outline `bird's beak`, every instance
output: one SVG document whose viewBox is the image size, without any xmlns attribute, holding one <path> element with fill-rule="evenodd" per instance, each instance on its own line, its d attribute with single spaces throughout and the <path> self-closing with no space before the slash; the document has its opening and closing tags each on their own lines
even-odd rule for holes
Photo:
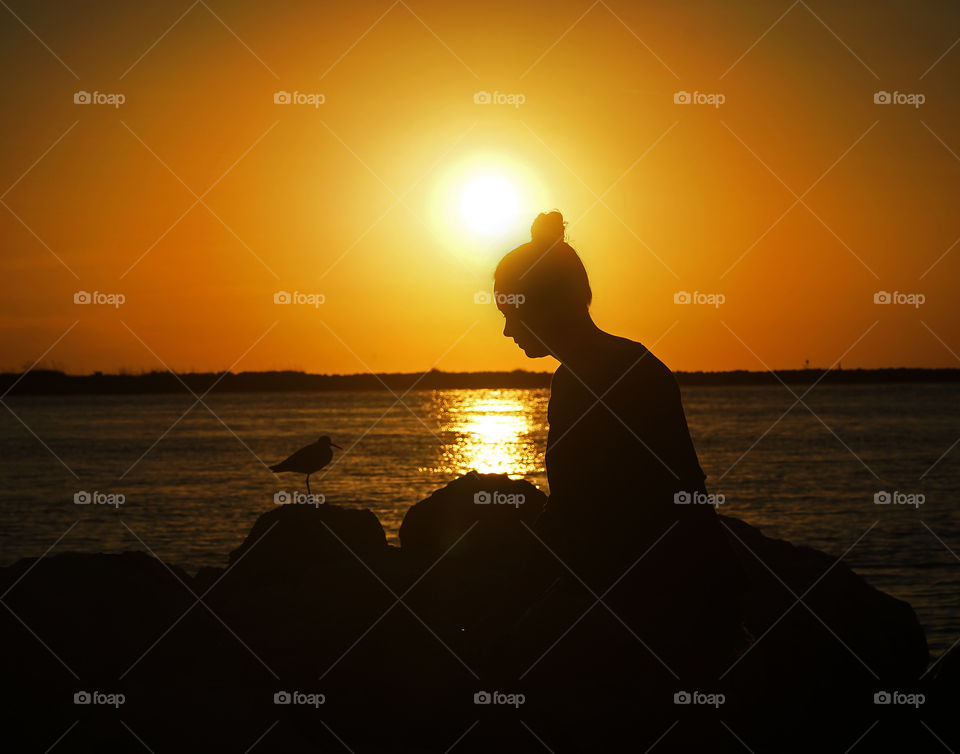
<svg viewBox="0 0 960 754">
<path fill-rule="evenodd" d="M 343 449 L 342 447 L 331 442 L 331 446 L 339 449 Z"/>
</svg>

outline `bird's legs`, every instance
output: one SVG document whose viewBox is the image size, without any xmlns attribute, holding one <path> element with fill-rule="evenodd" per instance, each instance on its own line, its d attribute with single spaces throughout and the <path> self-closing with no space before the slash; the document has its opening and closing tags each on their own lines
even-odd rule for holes
<svg viewBox="0 0 960 754">
<path fill-rule="evenodd" d="M 308 473 L 306 477 L 306 484 L 308 492 L 308 495 L 312 494 L 310 488 L 309 480 L 310 478 L 310 474 Z"/>
</svg>

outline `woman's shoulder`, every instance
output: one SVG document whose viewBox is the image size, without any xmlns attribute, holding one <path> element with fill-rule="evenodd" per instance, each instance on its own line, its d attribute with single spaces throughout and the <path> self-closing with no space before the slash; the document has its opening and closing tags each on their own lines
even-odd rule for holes
<svg viewBox="0 0 960 754">
<path fill-rule="evenodd" d="M 667 383 L 677 383 L 670 369 L 643 344 L 623 337 L 606 334 L 603 340 L 598 343 L 578 362 L 576 369 L 561 363 L 553 375 L 551 386 L 553 390 L 585 384 L 605 387 L 615 383 L 627 385 L 634 384 L 657 385 Z"/>
<path fill-rule="evenodd" d="M 674 378 L 669 368 L 642 343 L 618 336 L 610 336 L 607 346 L 608 357 L 607 362 L 614 367 L 624 367 L 637 376 L 646 376 L 650 378 Z"/>
</svg>

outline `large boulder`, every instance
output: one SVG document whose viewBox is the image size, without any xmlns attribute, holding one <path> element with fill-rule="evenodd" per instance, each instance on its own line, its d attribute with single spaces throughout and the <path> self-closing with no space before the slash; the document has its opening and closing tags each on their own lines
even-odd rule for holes
<svg viewBox="0 0 960 754">
<path fill-rule="evenodd" d="M 833 673 L 856 670 L 855 675 L 903 683 L 918 679 L 930 661 L 924 632 L 910 605 L 875 588 L 836 557 L 814 549 L 765 536 L 760 530 L 736 518 L 720 515 L 719 520 L 748 578 L 741 605 L 744 624 L 757 641 L 757 658 L 762 658 L 768 675 L 775 667 L 794 674 L 802 667 L 821 674 L 826 682 Z M 438 562 L 430 575 L 443 576 L 430 582 L 436 589 L 465 592 L 469 600 L 483 602 L 493 589 L 492 600 L 500 599 L 499 588 L 515 578 L 518 565 L 529 561 L 532 551 L 545 551 L 532 530 L 547 498 L 531 484 L 501 475 L 471 473 L 458 478 L 409 509 L 400 530 L 403 555 L 427 567 Z M 489 502 L 517 500 L 526 501 L 517 505 Z M 443 606 L 453 610 L 456 605 L 444 600 Z M 609 521 L 610 530 L 617 530 L 617 521 Z"/>
<path fill-rule="evenodd" d="M 754 640 L 723 677 L 741 703 L 728 713 L 731 726 L 752 729 L 752 743 L 763 749 L 805 750 L 817 740 L 856 740 L 873 720 L 882 719 L 884 742 L 894 750 L 902 750 L 922 735 L 916 721 L 905 721 L 901 709 L 875 705 L 873 696 L 880 691 L 915 691 L 930 659 L 925 634 L 911 606 L 875 588 L 835 556 L 763 535 L 760 530 L 736 518 L 720 517 L 748 575 L 748 587 L 742 599 L 742 616 Z"/>
<path fill-rule="evenodd" d="M 477 654 L 504 632 L 535 596 L 522 577 L 534 571 L 542 571 L 544 561 L 552 558 L 538 543 L 532 529 L 548 498 L 530 482 L 510 478 L 505 474 L 483 474 L 470 471 L 409 508 L 400 528 L 401 555 L 414 578 L 414 587 L 405 600 L 445 642 L 470 662 L 479 661 Z"/>
<path fill-rule="evenodd" d="M 546 498 L 503 476 L 467 474 L 411 508 L 401 528 L 402 554 L 428 572 L 409 599 L 447 643 L 472 661 L 495 660 L 487 669 L 502 672 L 493 654 L 503 652 L 529 655 L 525 668 L 543 653 L 544 658 L 526 680 L 534 697 L 549 702 L 545 714 L 556 716 L 549 725 L 605 719 L 613 708 L 626 712 L 624 693 L 641 700 L 651 726 L 676 719 L 671 695 L 692 680 L 671 678 L 637 637 L 651 639 L 641 628 L 643 616 L 662 609 L 648 602 L 651 592 L 644 585 L 664 578 L 656 557 L 642 558 L 600 608 L 584 586 L 548 553 L 531 529 Z M 862 716 L 876 713 L 872 694 L 883 688 L 911 688 L 924 671 L 929 659 L 924 633 L 910 605 L 873 587 L 835 556 L 765 536 L 760 530 L 738 519 L 722 516 L 720 524 L 747 577 L 738 608 L 750 642 L 739 657 L 728 657 L 714 674 L 696 681 L 728 695 L 723 717 L 736 729 L 750 730 L 760 748 L 802 750 L 818 737 L 854 741 L 870 722 L 856 730 Z M 524 494 L 536 500 L 536 507 L 509 509 L 476 502 L 474 496 L 491 489 Z M 690 652 L 709 656 L 721 626 L 691 634 Z M 560 578 L 540 597 L 530 572 L 550 573 L 550 565 Z M 611 519 L 601 523 L 614 532 L 628 525 Z M 682 590 L 664 597 L 675 602 L 686 597 Z M 638 616 L 641 624 L 626 628 Z M 517 630 L 504 624 L 516 620 Z M 604 611 L 610 605 L 618 616 Z"/>
<path fill-rule="evenodd" d="M 411 506 L 404 517 L 399 533 L 402 549 L 406 556 L 429 564 L 445 554 L 462 539 L 464 546 L 454 556 L 458 556 L 466 550 L 475 553 L 479 550 L 508 551 L 514 535 L 523 530 L 523 525 L 532 526 L 546 503 L 546 495 L 526 480 L 512 480 L 505 474 L 483 474 L 471 472 L 454 480 L 425 499 Z"/>
<path fill-rule="evenodd" d="M 383 529 L 375 514 L 367 509 L 357 509 L 325 504 L 285 504 L 259 516 L 243 543 L 230 553 L 229 562 L 232 566 L 244 560 L 244 572 L 269 580 L 286 577 L 343 559 L 369 558 L 378 559 L 384 556 L 388 547 Z"/>
<path fill-rule="evenodd" d="M 845 657 L 842 665 L 859 666 L 859 673 L 870 677 L 874 674 L 890 682 L 906 683 L 917 680 L 929 664 L 929 654 L 924 631 L 910 605 L 874 587 L 836 557 L 814 549 L 765 536 L 759 529 L 736 518 L 720 516 L 748 574 L 749 587 L 743 601 L 745 624 L 756 638 L 769 631 L 763 642 L 792 665 L 805 665 L 824 661 L 827 654 Z"/>
<path fill-rule="evenodd" d="M 4 646 L 29 644 L 31 652 L 13 654 L 12 661 L 19 663 L 45 644 L 51 649 L 48 655 L 55 667 L 60 663 L 80 677 L 118 677 L 150 643 L 194 602 L 187 574 L 175 566 L 168 566 L 145 552 L 126 552 L 117 554 L 65 553 L 21 560 L 0 570 L 0 590 L 14 620 L 5 622 Z M 25 675 L 32 675 L 29 668 L 22 668 Z"/>
<path fill-rule="evenodd" d="M 331 505 L 284 504 L 259 516 L 244 541 L 230 553 L 228 568 L 198 573 L 199 586 L 211 590 L 207 601 L 276 673 L 303 675 L 316 679 L 393 601 L 391 590 L 399 590 L 405 579 L 396 548 L 388 546 L 381 523 L 371 511 Z"/>
<path fill-rule="evenodd" d="M 119 751 L 130 747 L 130 734 L 110 721 L 107 709 L 159 746 L 164 741 L 153 731 L 171 727 L 169 721 L 183 722 L 188 710 L 199 709 L 218 679 L 241 675 L 243 647 L 224 640 L 226 634 L 195 603 L 188 575 L 172 564 L 168 566 L 143 551 L 116 554 L 67 553 L 20 561 L 0 571 L 5 610 L 0 611 L 0 646 L 3 652 L 5 733 L 9 750 L 42 750 L 52 745 L 51 731 L 64 732 L 76 720 L 82 721 L 69 736 L 68 750 Z M 75 693 L 124 695 L 120 707 L 75 704 Z M 184 709 L 184 715 L 172 715 L 172 709 Z"/>
<path fill-rule="evenodd" d="M 932 664 L 928 671 L 929 682 L 924 690 L 928 691 L 928 702 L 925 706 L 924 713 L 925 719 L 942 739 L 960 745 L 960 719 L 957 714 L 960 704 L 960 638 L 951 647 Z"/>
</svg>

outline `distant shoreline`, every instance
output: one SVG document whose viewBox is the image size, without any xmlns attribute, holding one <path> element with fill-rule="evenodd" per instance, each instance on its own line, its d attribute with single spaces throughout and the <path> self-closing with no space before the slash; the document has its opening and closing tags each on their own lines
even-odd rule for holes
<svg viewBox="0 0 960 754">
<path fill-rule="evenodd" d="M 552 373 L 525 371 L 456 372 L 398 373 L 330 375 L 290 371 L 219 373 L 186 373 L 178 375 L 160 371 L 138 374 L 108 374 L 72 375 L 52 370 L 33 370 L 26 373 L 0 373 L 0 391 L 14 395 L 156 394 L 186 392 L 185 385 L 198 394 L 209 391 L 223 393 L 253 392 L 390 391 L 398 392 L 414 389 L 532 389 L 549 387 Z M 960 382 L 960 369 L 926 369 L 904 368 L 823 370 L 809 369 L 767 371 L 675 372 L 680 385 L 776 385 L 781 381 L 792 384 L 834 384 L 948 383 Z"/>
</svg>

